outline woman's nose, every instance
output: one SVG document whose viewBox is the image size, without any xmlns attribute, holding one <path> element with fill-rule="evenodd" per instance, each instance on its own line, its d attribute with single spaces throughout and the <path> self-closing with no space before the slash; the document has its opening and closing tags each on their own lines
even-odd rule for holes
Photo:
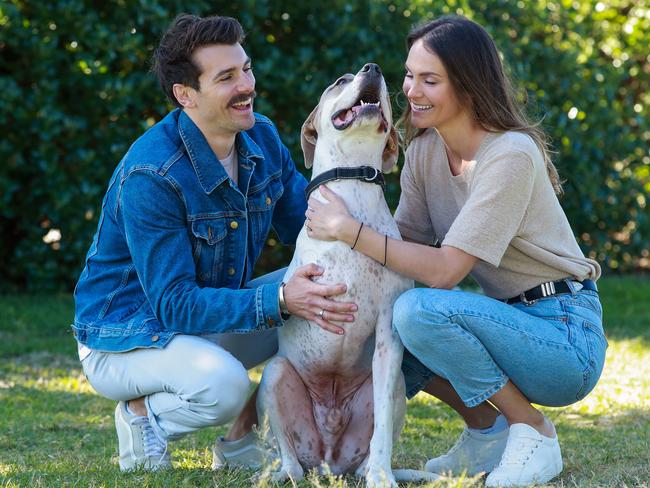
<svg viewBox="0 0 650 488">
<path fill-rule="evenodd" d="M 403 84 L 403 90 L 405 94 L 408 98 L 416 98 L 420 93 L 419 85 L 415 82 L 411 80 L 408 81 Z"/>
</svg>

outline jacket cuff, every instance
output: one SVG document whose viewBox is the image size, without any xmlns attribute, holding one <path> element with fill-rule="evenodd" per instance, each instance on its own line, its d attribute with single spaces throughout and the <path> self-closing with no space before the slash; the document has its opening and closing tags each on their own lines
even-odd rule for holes
<svg viewBox="0 0 650 488">
<path fill-rule="evenodd" d="M 258 329 L 267 329 L 281 326 L 283 322 L 282 319 L 279 306 L 279 289 L 281 282 L 263 285 L 257 288 L 256 298 L 257 316 L 257 325 Z"/>
</svg>

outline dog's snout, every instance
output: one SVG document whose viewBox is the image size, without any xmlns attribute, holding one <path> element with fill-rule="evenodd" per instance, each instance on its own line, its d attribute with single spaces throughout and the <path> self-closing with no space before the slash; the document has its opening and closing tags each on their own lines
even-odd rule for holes
<svg viewBox="0 0 650 488">
<path fill-rule="evenodd" d="M 381 74 L 381 70 L 379 66 L 377 64 L 373 63 L 368 63 L 363 66 L 363 67 L 360 72 L 365 73 L 369 72 L 372 74 Z"/>
</svg>

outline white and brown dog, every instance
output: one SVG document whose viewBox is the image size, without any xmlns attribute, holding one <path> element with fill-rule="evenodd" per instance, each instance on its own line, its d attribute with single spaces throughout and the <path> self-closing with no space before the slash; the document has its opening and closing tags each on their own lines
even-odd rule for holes
<svg viewBox="0 0 650 488">
<path fill-rule="evenodd" d="M 290 318 L 279 330 L 279 352 L 264 369 L 257 402 L 260 418 L 266 416 L 280 451 L 281 466 L 273 475 L 273 481 L 303 478 L 305 469 L 320 468 L 325 462 L 333 474 L 355 473 L 365 477 L 368 487 L 397 486 L 391 467 L 392 444 L 402 429 L 405 410 L 404 383 L 400 368 L 403 349 L 398 336 L 392 329 L 392 306 L 398 295 L 413 286 L 413 282 L 387 269 L 377 262 L 353 250 L 346 243 L 321 241 L 309 238 L 304 228 L 298 238 L 295 254 L 286 274 L 285 282 L 301 264 L 316 263 L 326 270 L 319 283 L 347 283 L 347 292 L 339 299 L 358 304 L 356 318 L 341 336 L 325 331 L 316 324 L 297 317 Z M 366 64 L 356 75 L 346 74 L 326 89 L 317 106 L 303 125 L 302 146 L 307 167 L 313 167 L 312 183 L 332 179 L 326 184 L 344 200 L 351 214 L 366 225 L 393 238 L 401 238 L 383 194 L 381 174 L 392 169 L 398 159 L 397 136 L 392 124 L 390 101 L 381 71 L 376 64 Z M 339 167 L 339 173 L 327 178 L 328 171 Z M 358 173 L 357 178 L 345 179 L 351 176 L 345 173 Z M 365 171 L 353 169 L 360 166 L 370 166 Z M 312 195 L 322 198 L 316 189 Z"/>
</svg>

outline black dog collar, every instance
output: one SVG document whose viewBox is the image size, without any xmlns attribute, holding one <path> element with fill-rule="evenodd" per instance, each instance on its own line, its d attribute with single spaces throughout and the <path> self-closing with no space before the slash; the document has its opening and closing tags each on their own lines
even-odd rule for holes
<svg viewBox="0 0 650 488">
<path fill-rule="evenodd" d="M 311 193 L 319 186 L 327 182 L 342 179 L 356 179 L 380 185 L 383 191 L 385 187 L 385 182 L 383 174 L 376 168 L 369 166 L 362 166 L 353 168 L 343 167 L 339 167 L 332 169 L 320 174 L 309 183 L 305 190 L 307 200 Z"/>
</svg>

